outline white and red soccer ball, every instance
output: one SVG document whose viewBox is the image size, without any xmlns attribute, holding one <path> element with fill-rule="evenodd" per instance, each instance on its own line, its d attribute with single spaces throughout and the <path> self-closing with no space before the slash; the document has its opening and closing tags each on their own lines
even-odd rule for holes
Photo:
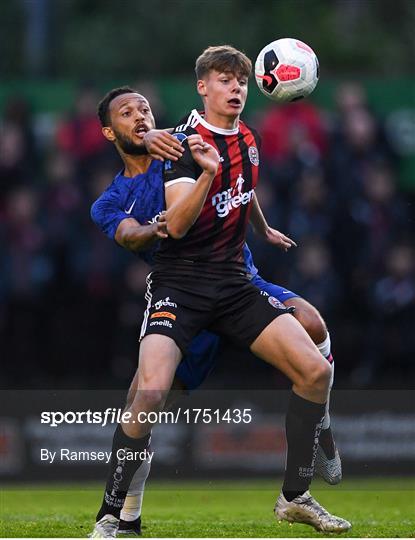
<svg viewBox="0 0 415 540">
<path fill-rule="evenodd" d="M 314 90 L 319 78 L 319 65 L 317 57 L 312 49 L 306 44 L 299 40 L 291 38 L 282 38 L 266 45 L 260 52 L 255 63 L 255 76 L 258 87 L 265 96 L 277 102 L 285 102 L 294 101 L 306 97 Z"/>
</svg>

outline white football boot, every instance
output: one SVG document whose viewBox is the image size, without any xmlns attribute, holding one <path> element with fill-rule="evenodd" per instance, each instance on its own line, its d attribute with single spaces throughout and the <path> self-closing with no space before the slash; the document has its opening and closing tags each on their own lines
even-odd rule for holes
<svg viewBox="0 0 415 540">
<path fill-rule="evenodd" d="M 89 538 L 116 538 L 119 524 L 119 520 L 114 516 L 110 514 L 106 514 L 97 522 L 95 524 L 93 531 L 89 534 Z"/>
<path fill-rule="evenodd" d="M 289 503 L 281 492 L 276 503 L 274 510 L 275 515 L 278 520 L 284 520 L 293 523 L 302 523 L 311 525 L 318 531 L 339 533 L 346 532 L 351 529 L 351 523 L 344 519 L 331 514 L 325 509 L 311 496 L 308 490 L 302 495 L 297 497 Z"/>
<path fill-rule="evenodd" d="M 315 473 L 322 477 L 327 483 L 331 485 L 335 485 L 339 483 L 342 479 L 342 466 L 340 456 L 336 447 L 335 451 L 335 455 L 333 459 L 328 459 L 324 451 L 319 444 L 317 451 L 314 470 L 315 470 Z"/>
</svg>

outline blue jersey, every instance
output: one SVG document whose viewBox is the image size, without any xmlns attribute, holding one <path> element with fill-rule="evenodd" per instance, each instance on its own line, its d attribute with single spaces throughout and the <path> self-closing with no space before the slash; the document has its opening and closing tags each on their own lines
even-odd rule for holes
<svg viewBox="0 0 415 540">
<path fill-rule="evenodd" d="M 110 239 L 114 240 L 116 231 L 122 220 L 132 217 L 142 225 L 150 224 L 156 221 L 165 208 L 164 187 L 162 175 L 162 162 L 153 159 L 147 171 L 132 178 L 124 176 L 122 171 L 118 174 L 110 185 L 104 192 L 93 204 L 91 208 L 91 217 L 96 224 Z M 243 252 L 247 273 L 252 277 L 256 275 L 258 271 L 253 262 L 252 255 L 246 243 Z M 152 266 L 154 254 L 158 246 L 157 242 L 149 249 L 138 252 L 139 257 Z"/>
</svg>

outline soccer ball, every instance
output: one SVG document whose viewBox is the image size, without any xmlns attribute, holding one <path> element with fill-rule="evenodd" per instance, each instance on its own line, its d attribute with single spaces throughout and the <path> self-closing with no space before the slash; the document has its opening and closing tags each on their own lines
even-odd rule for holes
<svg viewBox="0 0 415 540">
<path fill-rule="evenodd" d="M 307 96 L 314 90 L 319 78 L 319 63 L 314 51 L 306 44 L 296 39 L 288 38 L 282 38 L 267 45 L 260 51 L 255 64 L 255 76 L 258 87 L 265 96 L 277 102 L 286 102 L 298 100 Z"/>
</svg>

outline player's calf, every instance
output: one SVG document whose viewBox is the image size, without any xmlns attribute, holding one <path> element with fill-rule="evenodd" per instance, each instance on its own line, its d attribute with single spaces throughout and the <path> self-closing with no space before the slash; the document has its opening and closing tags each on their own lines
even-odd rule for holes
<svg viewBox="0 0 415 540">
<path fill-rule="evenodd" d="M 101 506 L 96 518 L 96 524 L 92 534 L 97 537 L 102 536 L 103 532 L 107 528 L 106 534 L 113 534 L 117 530 L 120 517 L 120 512 L 123 507 L 130 483 L 136 471 L 143 463 L 150 441 L 150 435 L 140 438 L 133 438 L 128 436 L 124 431 L 121 425 L 119 424 L 114 434 L 110 463 L 106 486 Z M 134 459 L 126 459 L 126 452 L 130 452 Z"/>
<path fill-rule="evenodd" d="M 331 340 L 325 323 L 318 310 L 303 298 L 295 297 L 282 302 L 288 307 L 295 307 L 294 315 L 304 328 L 315 343 L 321 354 L 328 362 L 331 366 L 331 377 L 325 415 L 321 432 L 315 465 L 315 472 L 319 475 L 328 483 L 332 485 L 339 483 L 342 478 L 342 469 L 340 455 L 336 447 L 331 427 L 329 408 L 330 393 L 334 378 L 334 364 L 333 357 L 331 353 Z"/>
<path fill-rule="evenodd" d="M 140 347 L 139 367 L 130 389 L 128 399 L 131 403 L 126 412 L 130 413 L 131 417 L 136 422 L 127 422 L 122 425 L 126 434 L 134 438 L 142 437 L 150 431 L 153 422 L 149 422 L 149 413 L 159 412 L 163 409 L 174 378 L 175 371 L 181 359 L 181 353 L 173 339 L 163 335 L 153 334 L 143 338 Z"/>
<path fill-rule="evenodd" d="M 118 426 L 114 434 L 108 478 L 102 503 L 96 519 L 96 524 L 92 534 L 96 536 L 103 534 L 113 535 L 118 528 L 121 510 L 124 504 L 131 481 L 137 470 L 147 458 L 150 441 L 150 429 L 152 424 L 148 422 L 148 412 L 162 410 L 173 379 L 176 368 L 181 358 L 181 354 L 174 342 L 165 336 L 153 335 L 144 343 L 144 339 L 140 351 L 140 360 L 137 383 L 137 391 L 130 406 L 126 412 L 130 412 L 131 416 Z M 126 451 L 131 452 L 132 458 L 126 458 Z M 138 416 L 143 413 L 142 421 Z"/>
<path fill-rule="evenodd" d="M 330 365 L 322 360 L 320 353 L 311 339 L 296 319 L 289 315 L 281 315 L 268 325 L 252 345 L 253 352 L 284 372 L 293 381 L 293 387 L 286 419 L 287 457 L 283 488 L 284 498 L 289 502 L 307 491 L 314 473 L 314 464 L 317 451 L 319 437 L 325 412 L 325 408 L 331 373 Z"/>
</svg>

